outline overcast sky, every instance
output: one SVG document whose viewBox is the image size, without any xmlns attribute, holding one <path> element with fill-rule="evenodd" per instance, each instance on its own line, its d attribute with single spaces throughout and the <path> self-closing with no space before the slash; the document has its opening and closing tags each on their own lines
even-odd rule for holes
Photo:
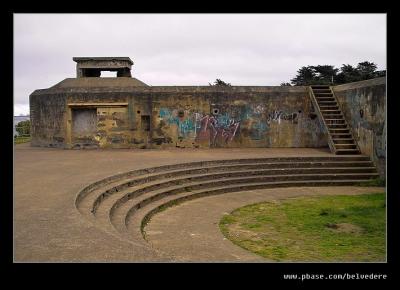
<svg viewBox="0 0 400 290">
<path fill-rule="evenodd" d="M 71 61 L 73 56 L 127 56 L 133 60 L 132 75 L 149 85 L 206 85 L 218 78 L 235 85 L 279 85 L 283 82 L 289 82 L 301 66 L 327 64 L 339 67 L 343 64 L 355 65 L 359 62 L 367 60 L 377 64 L 379 70 L 386 69 L 386 14 L 381 14 L 14 14 L 14 115 L 29 114 L 29 94 L 36 90 L 50 87 L 66 78 L 75 77 L 75 62 Z"/>
</svg>

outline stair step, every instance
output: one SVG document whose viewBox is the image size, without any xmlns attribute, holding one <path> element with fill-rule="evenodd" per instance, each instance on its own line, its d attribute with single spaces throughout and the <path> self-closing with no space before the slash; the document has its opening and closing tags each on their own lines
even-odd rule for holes
<svg viewBox="0 0 400 290">
<path fill-rule="evenodd" d="M 325 119 L 325 122 L 329 128 L 330 127 L 337 125 L 344 126 L 346 125 L 345 120 L 343 120 L 329 121 Z"/>
<path fill-rule="evenodd" d="M 359 150 L 357 149 L 337 149 L 336 152 L 336 154 L 359 154 Z"/>
<path fill-rule="evenodd" d="M 255 159 L 248 159 L 218 160 L 177 164 L 133 171 L 129 174 L 121 173 L 104 181 L 91 184 L 87 195 L 82 199 L 75 201 L 76 206 L 95 222 L 95 226 L 104 227 L 107 232 L 121 236 L 120 232 L 124 232 L 123 237 L 132 242 L 137 242 L 134 237 L 141 237 L 140 229 L 144 218 L 148 216 L 151 211 L 168 203 L 222 193 L 274 187 L 301 186 L 342 185 L 352 185 L 379 176 L 373 164 L 368 156 L 360 155 L 355 143 L 350 133 L 341 133 L 344 129 L 334 129 L 330 128 L 330 137 L 338 136 L 333 139 L 335 154 L 354 155 L 346 157 L 287 157 Z M 96 215 L 90 213 L 90 207 L 97 207 Z M 126 215 L 134 206 L 136 210 L 132 210 L 128 220 Z M 331 118 L 325 120 L 336 121 L 343 119 Z M 135 230 L 139 235 L 131 234 L 130 230 Z M 84 201 L 84 205 L 78 205 L 79 201 Z M 128 230 L 125 222 L 130 225 Z"/>
<path fill-rule="evenodd" d="M 249 183 L 270 181 L 271 182 L 283 180 L 306 180 L 319 179 L 323 180 L 330 179 L 336 179 L 340 178 L 344 179 L 356 177 L 361 179 L 365 178 L 369 178 L 376 175 L 376 172 L 364 172 L 371 170 L 363 168 L 356 169 L 350 168 L 342 172 L 343 168 L 332 169 L 333 172 L 329 173 L 317 173 L 322 171 L 317 168 L 313 168 L 313 170 L 307 173 L 300 173 L 295 171 L 288 174 L 281 174 L 277 171 L 269 175 L 266 170 L 265 175 L 248 175 L 229 177 L 224 178 L 223 176 L 216 178 L 211 175 L 207 176 L 201 176 L 197 179 L 193 178 L 187 178 L 177 179 L 173 182 L 169 181 L 164 181 L 158 184 L 154 183 L 147 185 L 143 188 L 139 188 L 135 191 L 127 192 L 123 195 L 119 195 L 119 199 L 113 203 L 117 206 L 113 210 L 121 206 L 125 203 L 131 200 L 136 200 L 137 208 L 139 208 L 146 203 L 157 198 L 156 196 L 175 194 L 188 190 L 192 191 L 202 188 L 210 188 L 223 185 L 225 186 L 235 184 Z M 350 171 L 363 171 L 361 172 L 348 172 Z"/>
<path fill-rule="evenodd" d="M 340 113 L 326 113 L 322 112 L 322 114 L 325 118 L 334 119 L 344 119 L 343 115 L 339 112 Z"/>
<path fill-rule="evenodd" d="M 332 139 L 334 140 L 334 138 L 343 137 L 344 135 L 341 136 L 337 134 L 330 134 Z M 351 134 L 346 134 L 347 136 L 346 137 L 352 140 L 354 139 L 352 137 Z"/>
<path fill-rule="evenodd" d="M 320 107 L 321 108 L 330 107 L 333 109 L 335 109 L 336 108 L 336 109 L 339 110 L 337 107 L 338 107 L 336 101 L 329 102 L 327 101 L 320 101 L 322 102 L 317 102 Z M 334 108 L 332 107 L 335 107 L 335 108 Z"/>
<path fill-rule="evenodd" d="M 352 143 L 354 144 L 350 144 L 338 143 L 339 144 L 334 144 L 335 148 L 338 149 L 355 149 L 357 148 L 356 144 Z"/>
<path fill-rule="evenodd" d="M 340 129 L 347 130 L 345 129 L 349 130 L 349 129 L 346 124 L 327 124 L 328 129 Z"/>
<path fill-rule="evenodd" d="M 208 161 L 194 162 L 183 164 L 175 164 L 156 167 L 132 171 L 118 174 L 96 182 L 89 186 L 79 194 L 75 201 L 75 203 L 78 209 L 82 206 L 91 195 L 96 195 L 104 192 L 108 189 L 110 190 L 135 178 L 153 178 L 153 176 L 163 174 L 173 174 L 174 172 L 179 175 L 182 170 L 187 170 L 191 169 L 196 170 L 205 170 L 204 167 L 207 167 L 209 171 L 215 170 L 218 171 L 222 168 L 230 169 L 236 166 L 245 166 L 242 168 L 249 168 L 255 164 L 261 163 L 260 166 L 265 166 L 265 164 L 271 164 L 272 167 L 279 166 L 287 166 L 288 163 L 294 163 L 296 166 L 302 162 L 314 162 L 341 161 L 336 157 L 297 157 L 293 158 L 277 157 L 279 158 L 238 159 L 222 160 Z M 282 163 L 282 165 L 278 165 L 275 163 Z"/>
<path fill-rule="evenodd" d="M 322 95 L 316 95 L 315 97 L 317 101 L 329 100 L 333 100 L 337 101 L 336 100 L 333 95 L 326 95 L 320 96 Z"/>
<path fill-rule="evenodd" d="M 313 92 L 316 93 L 323 93 L 321 92 L 326 93 L 331 93 L 331 90 L 328 88 L 317 88 L 313 89 Z"/>
<path fill-rule="evenodd" d="M 178 185 L 174 185 L 149 192 L 128 201 L 134 200 L 132 201 L 133 206 L 129 214 L 131 214 L 150 203 L 171 195 L 177 195 L 189 191 L 194 191 L 207 189 L 211 189 L 217 187 L 227 187 L 235 185 L 250 185 L 256 183 L 258 183 L 292 181 L 321 180 L 327 180 L 370 179 L 379 175 L 377 174 L 379 173 L 373 172 L 371 173 L 348 173 L 326 174 L 302 174 L 280 175 L 249 177 L 244 178 L 242 177 L 214 180 L 209 180 L 201 182 L 190 182 Z"/>
<path fill-rule="evenodd" d="M 118 205 L 126 202 L 129 200 L 146 197 L 152 192 L 160 191 L 164 191 L 169 188 L 190 186 L 192 184 L 209 184 L 213 183 L 224 182 L 229 179 L 233 183 L 244 179 L 261 178 L 280 178 L 285 179 L 299 176 L 303 177 L 321 175 L 325 177 L 329 175 L 352 174 L 356 175 L 361 174 L 366 171 L 370 173 L 371 167 L 343 167 L 321 168 L 316 165 L 316 167 L 310 168 L 294 168 L 278 169 L 280 168 L 259 170 L 247 171 L 246 170 L 221 173 L 217 174 L 210 173 L 185 176 L 162 180 L 158 180 L 141 185 L 126 189 L 118 193 L 119 198 L 114 203 Z"/>
<path fill-rule="evenodd" d="M 325 121 L 334 122 L 340 122 L 341 123 L 346 121 L 342 118 L 329 119 L 325 118 Z"/>
<path fill-rule="evenodd" d="M 333 111 L 337 111 L 339 110 L 338 106 L 337 106 L 321 105 L 320 108 L 321 111 L 327 111 L 325 110 Z"/>
<path fill-rule="evenodd" d="M 336 144 L 355 144 L 355 142 L 353 138 L 349 138 L 343 139 L 345 138 L 340 139 L 336 139 L 332 138 L 332 139 L 335 145 Z"/>
<path fill-rule="evenodd" d="M 97 192 L 97 196 L 92 199 L 92 203 L 86 206 L 91 208 L 92 213 L 95 213 L 102 202 L 110 196 L 121 195 L 125 195 L 134 191 L 139 193 L 138 189 L 143 189 L 144 185 L 148 186 L 159 185 L 161 179 L 164 184 L 187 180 L 226 178 L 236 176 L 250 176 L 271 175 L 279 173 L 289 174 L 293 173 L 314 173 L 324 171 L 322 172 L 343 171 L 353 170 L 347 166 L 362 164 L 364 167 L 363 161 L 339 161 L 337 162 L 281 162 L 271 163 L 249 164 L 233 165 L 217 166 L 206 168 L 181 169 L 155 175 L 141 176 L 135 179 L 128 180 L 124 179 L 121 183 L 116 186 L 105 189 L 101 192 Z M 335 169 L 338 166 L 343 169 Z"/>
<path fill-rule="evenodd" d="M 92 184 L 86 188 L 93 188 L 87 193 L 91 195 L 83 198 L 84 203 L 79 204 L 82 199 L 76 198 L 76 204 L 78 209 L 87 211 L 92 216 L 89 209 L 98 203 L 99 209 L 102 206 L 109 205 L 115 198 L 119 198 L 129 192 L 142 187 L 151 185 L 151 181 L 155 184 L 172 181 L 187 182 L 191 183 L 195 181 L 202 184 L 206 181 L 215 182 L 219 180 L 232 182 L 247 176 L 247 180 L 257 178 L 274 180 L 278 176 L 283 179 L 292 178 L 304 178 L 308 180 L 309 176 L 315 176 L 316 173 L 323 172 L 319 167 L 323 166 L 329 174 L 335 178 L 344 172 L 357 171 L 357 168 L 347 167 L 354 163 L 364 167 L 373 165 L 367 156 L 359 155 L 360 156 L 338 157 L 285 157 L 254 159 L 237 159 L 195 162 L 184 164 L 176 164 L 145 169 L 122 173 Z M 353 153 L 358 150 L 345 151 L 338 149 L 338 153 L 342 152 Z M 338 133 L 339 135 L 332 134 L 335 136 L 351 136 L 350 134 Z M 110 196 L 114 196 L 105 203 L 102 202 Z M 337 143 L 346 147 L 353 144 L 347 144 Z M 330 168 L 328 167 L 336 164 L 339 168 L 334 167 Z M 352 174 L 357 176 L 358 172 L 352 172 Z M 264 167 L 266 170 L 255 170 Z M 369 171 L 369 169 L 363 169 L 362 172 Z M 244 181 L 236 181 L 240 183 Z M 175 184 L 170 183 L 170 186 Z"/>
</svg>

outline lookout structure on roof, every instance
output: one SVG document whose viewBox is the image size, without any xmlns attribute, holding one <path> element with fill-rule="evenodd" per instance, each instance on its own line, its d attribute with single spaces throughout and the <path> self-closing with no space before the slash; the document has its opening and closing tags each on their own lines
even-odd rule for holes
<svg viewBox="0 0 400 290">
<path fill-rule="evenodd" d="M 88 77 L 100 77 L 102 71 L 117 71 L 117 77 L 132 77 L 131 72 L 131 68 L 134 62 L 128 57 L 73 57 L 73 61 L 77 62 L 76 68 L 77 78 Z"/>
</svg>

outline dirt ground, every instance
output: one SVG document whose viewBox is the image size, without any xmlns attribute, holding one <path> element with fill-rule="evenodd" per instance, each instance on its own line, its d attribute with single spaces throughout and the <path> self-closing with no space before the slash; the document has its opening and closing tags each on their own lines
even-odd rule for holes
<svg viewBox="0 0 400 290">
<path fill-rule="evenodd" d="M 79 190 L 88 184 L 105 177 L 129 170 L 183 162 L 207 160 L 260 157 L 315 156 L 326 156 L 331 154 L 327 148 L 319 149 L 306 148 L 302 149 L 267 149 L 263 148 L 251 149 L 192 149 L 150 150 L 131 150 L 125 149 L 111 150 L 67 150 L 52 148 L 30 147 L 29 143 L 15 145 L 14 158 L 14 261 L 19 262 L 45 262 L 49 261 L 68 262 L 129 262 L 172 261 L 173 257 L 158 254 L 150 247 L 144 247 L 132 244 L 104 232 L 83 218 L 74 206 L 74 201 Z M 151 227 L 157 225 L 152 222 Z"/>
</svg>

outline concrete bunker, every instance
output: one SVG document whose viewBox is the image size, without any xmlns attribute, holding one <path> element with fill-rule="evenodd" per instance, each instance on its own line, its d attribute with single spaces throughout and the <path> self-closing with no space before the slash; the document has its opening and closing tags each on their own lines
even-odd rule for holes
<svg viewBox="0 0 400 290">
<path fill-rule="evenodd" d="M 32 146 L 39 146 L 69 148 L 81 148 L 87 146 L 102 148 L 157 148 L 161 149 L 174 147 L 197 148 L 213 148 L 217 147 L 232 148 L 298 148 L 303 147 L 320 148 L 329 146 L 326 134 L 310 98 L 308 87 L 302 86 L 150 86 L 133 77 L 131 72 L 133 61 L 128 57 L 73 57 L 76 64 L 76 78 L 67 78 L 50 88 L 35 90 L 30 96 L 30 106 Z M 386 117 L 386 78 L 375 79 L 332 87 L 347 122 L 354 132 L 362 153 L 381 159 L 385 159 Z M 100 78 L 101 71 L 115 71 L 117 77 Z"/>
</svg>

